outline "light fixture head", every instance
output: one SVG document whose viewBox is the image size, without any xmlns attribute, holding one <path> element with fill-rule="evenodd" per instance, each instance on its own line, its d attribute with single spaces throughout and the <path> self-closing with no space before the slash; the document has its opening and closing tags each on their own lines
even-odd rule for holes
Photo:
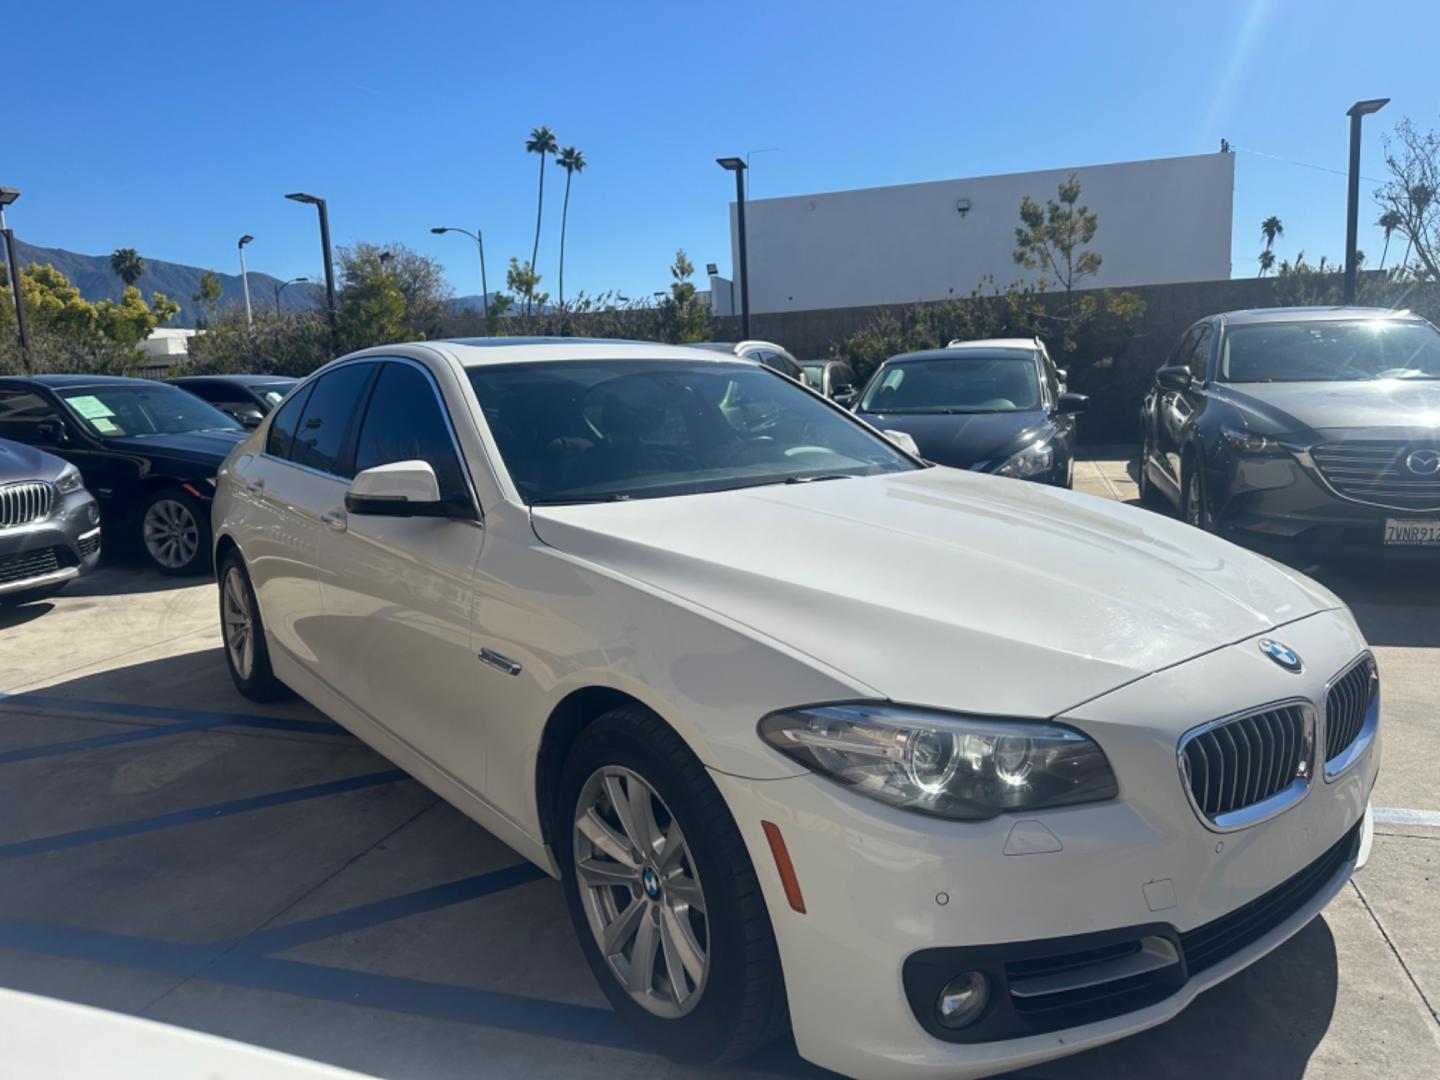
<svg viewBox="0 0 1440 1080">
<path fill-rule="evenodd" d="M 716 263 L 711 262 L 706 264 L 706 272 L 708 276 L 718 276 L 718 267 Z"/>
<path fill-rule="evenodd" d="M 8 206 L 17 200 L 21 193 L 18 188 L 10 187 L 0 187 L 0 206 Z"/>
<path fill-rule="evenodd" d="M 311 204 L 321 204 L 324 200 L 314 195 L 301 192 L 287 194 L 284 198 L 294 201 Z"/>
<path fill-rule="evenodd" d="M 716 159 L 717 164 L 728 171 L 740 172 L 745 170 L 746 166 L 744 159 L 737 157 L 725 157 Z"/>
<path fill-rule="evenodd" d="M 249 243 L 253 241 L 253 236 L 249 234 L 246 234 L 239 238 L 237 247 L 242 248 Z"/>
<path fill-rule="evenodd" d="M 447 227 L 433 227 L 429 230 L 434 234 L 443 234 L 451 230 Z"/>
<path fill-rule="evenodd" d="M 1369 115 L 1377 112 L 1389 102 L 1390 98 L 1376 98 L 1357 101 L 1347 111 L 1347 115 L 1352 117 Z"/>
</svg>

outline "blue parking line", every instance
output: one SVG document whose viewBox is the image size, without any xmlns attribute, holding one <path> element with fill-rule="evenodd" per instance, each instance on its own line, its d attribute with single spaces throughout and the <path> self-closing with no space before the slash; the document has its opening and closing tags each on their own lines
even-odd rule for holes
<svg viewBox="0 0 1440 1080">
<path fill-rule="evenodd" d="M 0 693 L 0 707 L 29 707 L 54 711 L 106 714 L 156 720 L 171 720 L 193 725 L 200 724 L 216 726 L 246 726 L 288 731 L 325 734 L 346 734 L 345 729 L 329 721 L 312 721 L 245 713 L 136 704 L 61 697 L 27 693 L 17 694 Z"/>
<path fill-rule="evenodd" d="M 183 978 L 192 976 L 223 953 L 227 945 L 194 945 L 120 934 L 82 927 L 54 924 L 12 917 L 0 917 L 0 946 L 22 949 L 51 956 L 82 960 L 151 973 Z"/>
<path fill-rule="evenodd" d="M 214 804 L 166 814 L 24 841 L 0 845 L 0 861 L 85 845 L 111 839 L 126 837 L 267 808 L 400 781 L 409 778 L 402 770 L 392 769 L 319 784 Z"/>
<path fill-rule="evenodd" d="M 186 724 L 168 724 L 158 727 L 152 727 L 19 749 L 0 753 L 0 765 L 15 762 L 62 755 L 78 751 L 95 749 L 210 729 L 221 726 L 222 721 Z"/>
<path fill-rule="evenodd" d="M 521 863 L 495 871 L 447 883 L 400 896 L 389 898 L 331 914 L 259 931 L 237 941 L 237 951 L 247 953 L 273 953 L 347 932 L 358 930 L 489 895 L 549 877 L 532 863 Z"/>
</svg>

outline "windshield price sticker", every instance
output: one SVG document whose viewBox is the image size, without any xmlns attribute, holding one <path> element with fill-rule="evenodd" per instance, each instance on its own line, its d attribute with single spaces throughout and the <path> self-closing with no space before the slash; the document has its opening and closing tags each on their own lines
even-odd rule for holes
<svg viewBox="0 0 1440 1080">
<path fill-rule="evenodd" d="M 112 417 L 116 414 L 106 406 L 99 398 L 92 395 L 85 395 L 65 399 L 68 403 L 81 417 L 91 421 Z"/>
</svg>

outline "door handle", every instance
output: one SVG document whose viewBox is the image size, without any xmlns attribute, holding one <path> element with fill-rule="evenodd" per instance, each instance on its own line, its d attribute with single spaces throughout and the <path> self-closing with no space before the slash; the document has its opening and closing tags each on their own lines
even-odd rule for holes
<svg viewBox="0 0 1440 1080">
<path fill-rule="evenodd" d="M 260 494 L 264 489 L 266 480 L 262 477 L 257 479 L 245 482 L 244 487 L 245 492 L 249 494 Z"/>
<path fill-rule="evenodd" d="M 346 531 L 347 527 L 346 517 L 343 511 L 337 510 L 321 513 L 320 520 L 332 530 L 338 532 L 342 532 Z"/>
</svg>

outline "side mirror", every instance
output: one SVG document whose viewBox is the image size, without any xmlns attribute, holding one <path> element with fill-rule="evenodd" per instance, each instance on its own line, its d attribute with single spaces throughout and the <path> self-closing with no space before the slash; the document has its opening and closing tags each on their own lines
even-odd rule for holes
<svg viewBox="0 0 1440 1080">
<path fill-rule="evenodd" d="M 375 467 L 361 472 L 355 476 L 345 496 L 345 508 L 350 514 L 399 517 L 431 517 L 474 520 L 475 512 L 468 500 L 446 500 L 441 498 L 438 481 L 432 467 L 425 461 L 409 460 Z"/>
<path fill-rule="evenodd" d="M 1068 381 L 1068 369 L 1062 368 L 1056 368 L 1055 371 L 1058 381 L 1064 383 Z"/>
<path fill-rule="evenodd" d="M 909 433 L 899 430 L 882 430 L 882 434 L 898 447 L 916 457 L 922 456 L 918 445 Z"/>
<path fill-rule="evenodd" d="M 1057 414 L 1068 414 L 1072 415 L 1082 413 L 1089 407 L 1089 395 L 1067 392 L 1059 395 L 1054 411 Z"/>
<path fill-rule="evenodd" d="M 1183 392 L 1189 390 L 1193 382 L 1193 378 L 1187 366 L 1180 365 L 1161 367 L 1156 373 L 1155 378 L 1157 384 L 1165 389 Z"/>
<path fill-rule="evenodd" d="M 62 420 L 55 420 L 51 421 L 43 421 L 36 425 L 36 433 L 41 439 L 53 445 L 66 445 L 70 441 L 66 426 Z"/>
<path fill-rule="evenodd" d="M 250 429 L 257 428 L 265 416 L 256 408 L 241 407 L 226 411 L 245 428 Z"/>
</svg>

